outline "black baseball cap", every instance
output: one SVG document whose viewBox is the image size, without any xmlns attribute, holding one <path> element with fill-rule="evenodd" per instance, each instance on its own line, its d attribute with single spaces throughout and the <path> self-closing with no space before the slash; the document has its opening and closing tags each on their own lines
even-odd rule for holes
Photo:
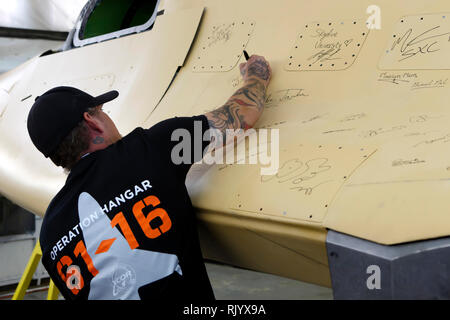
<svg viewBox="0 0 450 320">
<path fill-rule="evenodd" d="M 83 91 L 73 87 L 61 86 L 51 89 L 36 98 L 32 106 L 28 115 L 27 124 L 28 131 L 31 139 L 36 148 L 43 153 L 45 157 L 49 157 L 54 153 L 61 142 L 70 132 L 83 118 L 83 114 L 90 108 L 103 104 L 116 98 L 119 94 L 116 90 L 110 91 L 96 97 L 94 97 Z"/>
</svg>

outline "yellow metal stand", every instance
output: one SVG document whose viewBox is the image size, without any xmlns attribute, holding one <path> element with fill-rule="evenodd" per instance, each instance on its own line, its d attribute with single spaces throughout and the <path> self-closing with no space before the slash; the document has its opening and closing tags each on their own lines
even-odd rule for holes
<svg viewBox="0 0 450 320">
<path fill-rule="evenodd" d="M 31 256 L 29 260 L 19 283 L 11 300 L 22 300 L 24 296 L 39 262 L 42 256 L 42 253 L 39 242 L 37 242 L 32 252 Z M 55 300 L 58 298 L 59 292 L 51 279 L 48 292 L 47 300 Z"/>
<path fill-rule="evenodd" d="M 58 299 L 59 291 L 52 280 L 50 279 L 49 289 L 48 291 L 47 300 L 56 300 Z"/>
</svg>

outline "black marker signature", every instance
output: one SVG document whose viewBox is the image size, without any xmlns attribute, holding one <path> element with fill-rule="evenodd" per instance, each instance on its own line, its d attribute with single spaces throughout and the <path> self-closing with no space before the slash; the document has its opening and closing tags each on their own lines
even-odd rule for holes
<svg viewBox="0 0 450 320">
<path fill-rule="evenodd" d="M 399 60 L 399 62 L 415 56 L 420 53 L 421 54 L 425 54 L 435 52 L 441 50 L 438 46 L 438 41 L 432 40 L 440 37 L 450 34 L 450 32 L 439 34 L 431 35 L 429 34 L 440 28 L 440 26 L 436 26 L 424 32 L 413 38 L 412 38 L 413 29 L 411 28 L 406 31 L 404 35 L 395 40 L 390 50 L 394 50 L 397 45 L 400 45 L 400 51 L 403 58 Z"/>
<path fill-rule="evenodd" d="M 304 89 L 298 88 L 300 89 L 287 89 L 281 90 L 274 92 L 269 93 L 267 96 L 265 100 L 265 106 L 267 107 L 271 107 L 276 106 L 280 103 L 287 102 L 296 98 L 301 97 L 305 97 L 310 96 L 306 93 L 305 93 Z"/>
<path fill-rule="evenodd" d="M 337 53 L 341 51 L 341 47 L 339 42 L 339 45 L 337 49 L 333 48 L 331 48 L 327 50 L 321 50 L 307 59 L 307 60 L 311 60 L 315 58 L 316 60 L 310 64 L 314 64 L 320 61 L 321 62 L 328 60 L 332 60 L 343 59 L 340 57 L 334 57 Z"/>
<path fill-rule="evenodd" d="M 400 82 L 410 83 L 410 79 L 417 79 L 418 77 L 416 73 L 411 73 L 407 72 L 401 73 L 392 73 L 384 72 L 379 75 L 379 77 L 377 81 L 382 81 L 391 83 L 396 84 L 400 84 Z"/>
</svg>

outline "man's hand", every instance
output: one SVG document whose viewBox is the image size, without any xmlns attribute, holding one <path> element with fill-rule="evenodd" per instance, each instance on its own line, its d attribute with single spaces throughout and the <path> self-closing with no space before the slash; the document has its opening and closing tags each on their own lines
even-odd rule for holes
<svg viewBox="0 0 450 320">
<path fill-rule="evenodd" d="M 272 72 L 270 66 L 264 57 L 256 55 L 252 55 L 246 63 L 241 63 L 239 66 L 241 74 L 245 82 L 251 81 L 249 80 L 254 79 L 260 80 L 267 88 L 269 83 Z"/>
<path fill-rule="evenodd" d="M 252 128 L 263 112 L 266 90 L 271 77 L 271 69 L 267 61 L 262 56 L 252 55 L 247 62 L 239 65 L 240 71 L 244 81 L 244 85 L 233 94 L 224 105 L 217 109 L 205 114 L 208 119 L 209 124 L 212 129 L 218 129 L 225 137 L 226 129 L 244 129 Z M 226 136 L 223 141 L 226 142 Z"/>
</svg>

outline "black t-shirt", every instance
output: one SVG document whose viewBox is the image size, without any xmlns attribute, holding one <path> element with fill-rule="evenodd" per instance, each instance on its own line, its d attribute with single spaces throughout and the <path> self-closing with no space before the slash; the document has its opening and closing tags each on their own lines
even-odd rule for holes
<svg viewBox="0 0 450 320">
<path fill-rule="evenodd" d="M 40 234 L 40 243 L 43 255 L 42 262 L 57 287 L 66 299 L 173 299 L 210 300 L 214 297 L 200 250 L 194 211 L 185 184 L 185 179 L 191 164 L 200 160 L 209 142 L 209 135 L 202 136 L 209 127 L 207 119 L 204 115 L 190 117 L 177 117 L 161 121 L 149 129 L 137 128 L 117 142 L 104 149 L 89 154 L 81 159 L 71 171 L 64 186 L 53 199 L 46 212 Z M 192 137 L 190 148 L 179 148 L 180 144 L 187 136 L 177 135 L 177 141 L 171 141 L 172 134 L 175 129 L 182 129 Z M 191 163 L 172 162 L 173 149 L 177 154 L 189 157 Z"/>
</svg>

